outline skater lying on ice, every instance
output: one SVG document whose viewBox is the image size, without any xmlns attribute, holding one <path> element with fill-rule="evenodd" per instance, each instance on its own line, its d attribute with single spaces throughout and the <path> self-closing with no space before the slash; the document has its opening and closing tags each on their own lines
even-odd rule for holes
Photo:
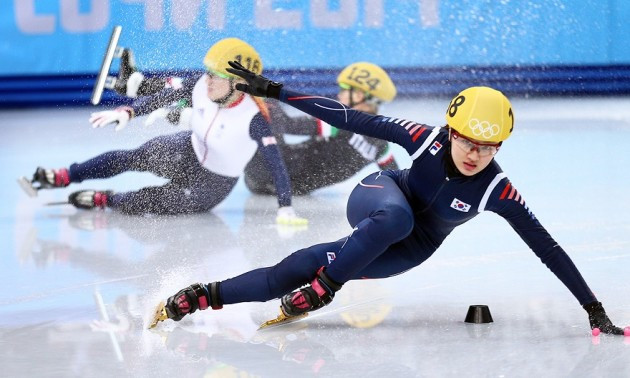
<svg viewBox="0 0 630 378">
<path fill-rule="evenodd" d="M 291 206 L 291 190 L 287 171 L 268 122 L 268 111 L 263 101 L 235 89 L 235 84 L 244 80 L 226 71 L 228 60 L 240 59 L 256 72 L 262 72 L 262 63 L 259 55 L 252 46 L 236 38 L 227 38 L 216 43 L 208 51 L 203 61 L 207 71 L 199 78 L 185 83 L 177 90 L 166 89 L 153 95 L 140 98 L 131 106 L 95 113 L 89 121 L 96 127 L 115 125 L 120 129 L 134 116 L 146 114 L 182 98 L 192 98 L 191 130 L 153 138 L 135 150 L 110 151 L 86 161 L 57 170 L 37 168 L 31 181 L 22 178 L 21 185 L 35 195 L 39 189 L 60 188 L 89 179 L 109 178 L 127 171 L 151 172 L 170 181 L 161 186 L 148 187 L 132 192 L 115 193 L 111 191 L 84 190 L 72 193 L 69 197 L 69 202 L 79 208 L 109 208 L 131 214 L 176 214 L 208 211 L 226 198 L 236 184 L 246 165 L 259 149 L 273 178 L 279 206 L 276 220 L 284 224 L 306 224 L 306 219 L 298 217 Z"/>
<path fill-rule="evenodd" d="M 376 163 L 379 169 L 399 169 L 387 141 L 358 134 L 334 127 L 318 119 L 310 117 L 280 118 L 285 113 L 276 111 L 274 117 L 274 109 L 280 107 L 275 104 L 272 108 L 272 129 L 277 139 L 289 173 L 293 194 L 304 195 L 316 190 L 348 180 L 368 165 Z M 337 97 L 340 102 L 351 108 L 372 114 L 378 114 L 380 103 L 392 101 L 396 96 L 396 87 L 388 75 L 380 66 L 367 62 L 356 62 L 345 67 L 338 75 L 337 82 L 339 89 Z M 273 194 L 273 179 L 266 170 L 261 170 L 263 163 L 262 155 L 257 153 L 245 169 L 244 182 L 251 191 L 258 194 Z M 301 143 L 290 144 L 284 142 L 284 134 L 307 135 L 311 138 Z M 277 103 L 272 99 L 271 104 Z"/>
<path fill-rule="evenodd" d="M 228 72 L 243 77 L 249 84 L 237 84 L 236 88 L 252 95 L 275 98 L 339 128 L 394 142 L 406 149 L 413 161 L 411 169 L 383 171 L 366 176 L 350 194 L 347 206 L 347 218 L 354 229 L 349 236 L 337 241 L 311 246 L 295 252 L 274 266 L 257 269 L 224 281 L 191 285 L 169 298 L 164 306 L 158 308 L 152 326 L 167 318 L 178 320 L 188 314 L 209 308 L 219 309 L 224 305 L 281 298 L 279 322 L 302 316 L 331 302 L 336 292 L 349 280 L 367 278 L 385 278 L 399 274 L 419 265 L 432 255 L 454 228 L 470 220 L 483 211 L 491 211 L 504 218 L 541 260 L 571 292 L 587 312 L 591 328 L 610 334 L 623 334 L 624 330 L 614 325 L 570 258 L 539 222 L 520 194 L 493 158 L 514 129 L 514 114 L 509 100 L 499 91 L 486 87 L 472 87 L 464 90 L 452 99 L 446 110 L 447 126 L 434 127 L 399 118 L 368 114 L 350 109 L 337 101 L 322 97 L 296 93 L 245 68 L 237 62 L 230 62 Z"/>
</svg>

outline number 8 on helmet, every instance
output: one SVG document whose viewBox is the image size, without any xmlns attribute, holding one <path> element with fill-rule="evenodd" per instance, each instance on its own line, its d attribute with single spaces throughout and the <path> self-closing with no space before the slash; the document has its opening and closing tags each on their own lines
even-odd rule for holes
<svg viewBox="0 0 630 378">
<path fill-rule="evenodd" d="M 473 140 L 490 143 L 500 143 L 507 139 L 513 131 L 514 119 L 511 103 L 502 92 L 488 87 L 470 87 L 461 92 L 451 100 L 446 112 L 446 120 L 449 126 L 463 136 Z"/>
</svg>

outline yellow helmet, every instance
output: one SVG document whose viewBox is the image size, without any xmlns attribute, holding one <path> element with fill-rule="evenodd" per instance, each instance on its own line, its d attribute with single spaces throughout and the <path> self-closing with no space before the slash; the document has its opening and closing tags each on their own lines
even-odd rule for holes
<svg viewBox="0 0 630 378">
<path fill-rule="evenodd" d="M 367 62 L 356 62 L 344 68 L 337 77 L 337 83 L 342 87 L 347 86 L 361 90 L 373 97 L 383 101 L 392 101 L 396 95 L 396 88 L 389 76 L 382 68 L 377 65 Z"/>
<path fill-rule="evenodd" d="M 451 100 L 446 112 L 446 120 L 449 126 L 462 135 L 474 140 L 491 143 L 499 143 L 505 140 L 511 135 L 514 124 L 514 117 L 510 101 L 502 92 L 488 87 L 471 87 L 464 90 Z"/>
<path fill-rule="evenodd" d="M 227 38 L 219 41 L 212 46 L 205 55 L 203 62 L 207 70 L 211 71 L 216 74 L 225 78 L 234 78 L 236 76 L 226 71 L 226 68 L 229 67 L 228 62 L 232 60 L 237 61 L 245 67 L 257 74 L 261 74 L 263 67 L 262 62 L 258 53 L 251 45 L 237 38 Z"/>
</svg>

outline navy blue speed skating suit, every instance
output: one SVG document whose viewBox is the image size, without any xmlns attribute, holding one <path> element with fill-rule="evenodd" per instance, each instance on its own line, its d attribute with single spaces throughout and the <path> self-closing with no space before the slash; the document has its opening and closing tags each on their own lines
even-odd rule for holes
<svg viewBox="0 0 630 378">
<path fill-rule="evenodd" d="M 454 228 L 468 221 L 483 211 L 491 211 L 504 218 L 549 269 L 561 280 L 582 305 L 596 300 L 594 296 L 570 258 L 538 221 L 520 194 L 494 160 L 482 171 L 473 176 L 463 176 L 455 167 L 450 154 L 450 142 L 445 128 L 428 126 L 407 120 L 363 113 L 349 109 L 337 101 L 322 97 L 303 95 L 283 88 L 280 100 L 326 122 L 346 130 L 393 142 L 404 147 L 413 160 L 411 169 L 391 170 L 371 174 L 359 183 L 348 198 L 347 218 L 354 229 L 349 237 L 333 242 L 316 245 L 295 252 L 275 266 L 255 270 L 234 278 L 221 282 L 221 296 L 225 304 L 249 301 L 264 301 L 279 297 L 309 282 L 319 267 L 327 266 L 326 274 L 333 280 L 342 283 L 352 279 L 389 277 L 406 271 L 420 264 L 432 255 Z"/>
</svg>

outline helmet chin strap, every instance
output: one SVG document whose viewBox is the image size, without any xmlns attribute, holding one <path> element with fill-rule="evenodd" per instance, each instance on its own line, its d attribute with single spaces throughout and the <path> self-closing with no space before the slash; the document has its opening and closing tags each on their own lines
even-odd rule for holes
<svg viewBox="0 0 630 378">
<path fill-rule="evenodd" d="M 451 177 L 465 177 L 457 167 L 454 161 L 452 154 L 452 150 L 453 146 L 451 136 L 451 129 L 449 125 L 445 125 L 448 127 L 448 137 L 449 143 L 446 152 L 443 156 L 443 160 L 445 164 L 447 175 Z"/>
<path fill-rule="evenodd" d="M 230 85 L 229 87 L 230 89 L 228 93 L 224 96 L 214 101 L 216 103 L 220 106 L 224 106 L 228 105 L 227 102 L 235 92 L 236 91 L 233 78 L 230 78 L 229 81 Z"/>
</svg>

